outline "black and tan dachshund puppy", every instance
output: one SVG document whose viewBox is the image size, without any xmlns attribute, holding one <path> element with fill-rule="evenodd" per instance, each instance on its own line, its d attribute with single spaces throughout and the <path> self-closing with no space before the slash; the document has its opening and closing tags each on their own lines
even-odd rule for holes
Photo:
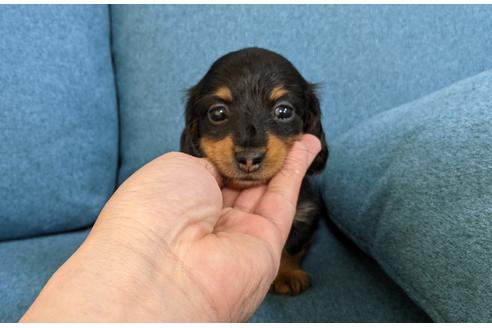
<svg viewBox="0 0 492 328">
<path fill-rule="evenodd" d="M 304 133 L 314 134 L 321 140 L 322 149 L 308 170 L 308 175 L 323 169 L 329 154 L 320 118 L 320 108 L 314 85 L 307 82 L 290 62 L 279 54 L 261 48 L 247 48 L 225 55 L 217 60 L 198 84 L 191 88 L 188 93 L 185 128 L 181 137 L 181 150 L 194 156 L 207 158 L 217 169 L 224 178 L 228 186 L 236 188 L 244 188 L 266 182 L 280 170 L 291 145 Z M 320 205 L 318 197 L 311 189 L 308 176 L 303 181 L 293 225 L 283 252 L 279 273 L 272 286 L 272 290 L 277 293 L 294 295 L 302 292 L 310 286 L 309 275 L 301 269 L 301 262 L 308 248 L 319 217 Z"/>
</svg>

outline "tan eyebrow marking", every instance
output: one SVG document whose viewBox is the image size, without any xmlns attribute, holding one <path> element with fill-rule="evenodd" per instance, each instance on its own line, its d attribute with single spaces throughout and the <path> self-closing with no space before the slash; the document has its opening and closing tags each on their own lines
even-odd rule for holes
<svg viewBox="0 0 492 328">
<path fill-rule="evenodd" d="M 282 97 L 283 96 L 287 93 L 287 90 L 281 86 L 276 86 L 278 87 L 273 88 L 270 95 L 270 99 L 273 101 L 275 101 Z"/>
<path fill-rule="evenodd" d="M 220 98 L 225 101 L 231 102 L 233 99 L 231 91 L 228 87 L 223 86 L 216 90 L 214 94 L 216 97 Z"/>
</svg>

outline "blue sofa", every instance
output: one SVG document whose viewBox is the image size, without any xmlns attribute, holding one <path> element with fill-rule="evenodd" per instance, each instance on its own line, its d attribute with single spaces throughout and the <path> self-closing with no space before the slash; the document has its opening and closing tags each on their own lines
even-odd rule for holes
<svg viewBox="0 0 492 328">
<path fill-rule="evenodd" d="M 0 18 L 0 322 L 17 321 L 50 276 L 83 241 L 102 206 L 118 185 L 145 163 L 163 153 L 176 149 L 183 124 L 183 91 L 197 81 L 216 58 L 229 51 L 249 46 L 265 47 L 287 56 L 309 81 L 321 83 L 322 109 L 331 155 L 326 169 L 316 180 L 329 214 L 318 231 L 313 249 L 306 260 L 306 269 L 312 274 L 313 288 L 296 297 L 269 295 L 251 322 L 427 322 L 491 322 L 492 314 L 492 7 L 483 5 L 463 6 L 345 6 L 340 5 L 287 6 L 261 5 L 59 6 L 1 6 Z"/>
</svg>

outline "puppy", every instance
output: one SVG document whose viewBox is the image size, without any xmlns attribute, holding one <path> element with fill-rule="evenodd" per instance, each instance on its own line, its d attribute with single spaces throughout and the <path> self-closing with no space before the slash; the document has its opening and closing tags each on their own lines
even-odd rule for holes
<svg viewBox="0 0 492 328">
<path fill-rule="evenodd" d="M 193 87 L 188 91 L 185 118 L 185 127 L 181 137 L 181 151 L 199 157 L 205 157 L 216 167 L 228 186 L 241 189 L 266 182 L 280 170 L 291 146 L 304 133 L 314 134 L 321 140 L 322 149 L 308 170 L 310 175 L 323 169 L 328 157 L 328 150 L 320 118 L 320 108 L 314 85 L 307 82 L 290 62 L 279 54 L 260 48 L 246 48 L 223 56 L 213 63 L 206 75 Z M 320 205 L 318 197 L 311 189 L 308 176 L 303 181 L 295 219 L 283 252 L 280 269 L 271 289 L 275 293 L 295 295 L 301 293 L 311 285 L 308 274 L 301 269 L 301 262 L 307 251 L 319 217 Z"/>
</svg>

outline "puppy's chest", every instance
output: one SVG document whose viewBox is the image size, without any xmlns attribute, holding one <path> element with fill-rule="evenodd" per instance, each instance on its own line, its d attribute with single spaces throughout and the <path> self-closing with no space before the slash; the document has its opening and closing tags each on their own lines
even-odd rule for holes
<svg viewBox="0 0 492 328">
<path fill-rule="evenodd" d="M 305 177 L 303 180 L 300 191 L 297 205 L 296 206 L 296 212 L 294 220 L 296 222 L 307 224 L 311 224 L 312 221 L 317 219 L 320 214 L 321 208 L 321 203 L 318 194 L 314 191 L 309 177 Z"/>
<path fill-rule="evenodd" d="M 300 223 L 309 224 L 316 219 L 320 211 L 318 202 L 313 200 L 305 199 L 299 199 L 296 209 L 296 213 L 293 221 Z"/>
</svg>

